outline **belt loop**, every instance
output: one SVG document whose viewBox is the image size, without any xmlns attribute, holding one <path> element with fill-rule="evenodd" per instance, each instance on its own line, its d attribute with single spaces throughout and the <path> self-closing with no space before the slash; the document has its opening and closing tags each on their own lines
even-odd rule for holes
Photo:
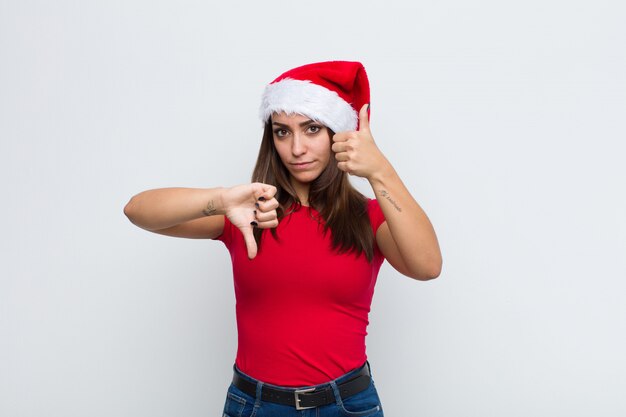
<svg viewBox="0 0 626 417">
<path fill-rule="evenodd" d="M 341 407 L 343 406 L 343 404 L 341 396 L 337 385 L 334 379 L 328 383 L 331 385 L 335 398 L 335 402 Z"/>
<path fill-rule="evenodd" d="M 265 383 L 261 381 L 257 381 L 256 392 L 256 398 L 254 407 L 256 408 L 260 407 L 262 399 L 262 389 L 264 384 Z"/>
</svg>

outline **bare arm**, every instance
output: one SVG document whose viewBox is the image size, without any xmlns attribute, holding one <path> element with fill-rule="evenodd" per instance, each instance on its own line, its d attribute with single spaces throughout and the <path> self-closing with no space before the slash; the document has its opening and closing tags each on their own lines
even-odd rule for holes
<svg viewBox="0 0 626 417">
<path fill-rule="evenodd" d="M 442 258 L 437 238 L 433 227 L 425 213 L 409 192 L 392 166 L 376 146 L 370 131 L 366 105 L 360 110 L 360 131 L 338 133 L 334 137 L 333 150 L 340 169 L 354 175 L 367 178 L 373 189 L 386 220 L 379 228 L 376 235 L 377 244 L 391 265 L 402 274 L 418 280 L 426 280 L 438 277 L 442 266 Z"/>
<path fill-rule="evenodd" d="M 400 272 L 415 279 L 424 280 L 436 278 L 440 274 L 442 266 L 442 258 L 437 238 L 433 227 L 426 214 L 408 191 L 395 171 L 390 164 L 369 180 L 386 220 L 380 227 L 376 236 L 378 245 L 390 263 Z"/>
<path fill-rule="evenodd" d="M 224 229 L 224 215 L 243 233 L 250 259 L 256 256 L 257 249 L 252 227 L 267 228 L 276 227 L 278 223 L 276 211 L 278 204 L 274 197 L 277 188 L 261 183 L 253 183 L 227 188 L 200 189 L 196 188 L 167 188 L 148 190 L 133 196 L 124 208 L 124 212 L 131 222 L 141 228 L 153 232 L 171 236 L 193 238 L 214 238 L 220 235 Z"/>
<path fill-rule="evenodd" d="M 215 215 L 224 214 L 222 199 L 223 188 L 202 189 L 196 188 L 162 188 L 144 191 L 132 197 L 124 208 L 124 213 L 134 225 L 149 231 L 155 231 L 168 228 L 193 220 Z"/>
</svg>

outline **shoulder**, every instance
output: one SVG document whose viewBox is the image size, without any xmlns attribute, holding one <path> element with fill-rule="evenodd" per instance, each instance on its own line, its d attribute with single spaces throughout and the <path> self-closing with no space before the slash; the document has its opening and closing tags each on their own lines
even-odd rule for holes
<svg viewBox="0 0 626 417">
<path fill-rule="evenodd" d="M 373 230 L 375 234 L 380 225 L 385 222 L 385 218 L 381 208 L 377 200 L 369 198 L 367 200 L 367 211 Z"/>
<path fill-rule="evenodd" d="M 227 245 L 230 245 L 233 239 L 233 230 L 234 226 L 227 217 L 222 215 L 221 217 L 222 227 L 220 233 L 212 238 L 212 239 L 221 241 Z"/>
</svg>

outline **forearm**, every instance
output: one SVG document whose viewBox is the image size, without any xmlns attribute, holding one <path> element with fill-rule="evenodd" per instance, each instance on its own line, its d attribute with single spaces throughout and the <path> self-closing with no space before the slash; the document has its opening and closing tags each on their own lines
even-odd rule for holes
<svg viewBox="0 0 626 417">
<path fill-rule="evenodd" d="M 163 188 L 145 191 L 133 196 L 124 208 L 124 213 L 132 223 L 146 230 L 158 230 L 173 226 L 191 220 L 210 215 L 223 214 L 222 200 L 221 195 L 223 188 L 202 189 L 196 188 Z"/>
<path fill-rule="evenodd" d="M 441 270 L 442 258 L 437 238 L 433 227 L 426 214 L 407 189 L 392 166 L 386 161 L 383 168 L 376 172 L 369 180 L 386 220 L 390 233 L 407 268 L 416 276 L 438 276 Z"/>
</svg>

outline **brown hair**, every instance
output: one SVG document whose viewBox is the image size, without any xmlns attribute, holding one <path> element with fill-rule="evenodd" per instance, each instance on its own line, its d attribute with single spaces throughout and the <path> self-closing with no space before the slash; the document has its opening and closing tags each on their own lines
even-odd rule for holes
<svg viewBox="0 0 626 417">
<path fill-rule="evenodd" d="M 340 253 L 344 253 L 353 251 L 358 255 L 364 253 L 368 260 L 372 260 L 374 252 L 374 236 L 367 211 L 367 199 L 350 184 L 347 173 L 338 169 L 337 165 L 332 159 L 316 180 L 311 182 L 309 192 L 309 205 L 318 211 L 325 224 L 324 233 L 331 231 L 332 237 L 332 247 Z M 292 211 L 301 209 L 301 203 L 290 181 L 290 174 L 282 162 L 274 144 L 271 121 L 267 121 L 265 126 L 258 157 L 252 176 L 252 181 L 273 185 L 277 187 L 277 192 L 275 197 L 279 203 L 277 211 L 279 221 L 291 212 L 286 212 L 293 207 Z M 264 229 L 254 229 L 254 235 L 260 250 L 260 239 Z M 332 143 L 334 132 L 327 127 Z M 272 228 L 271 233 L 277 239 L 276 229 Z"/>
</svg>

